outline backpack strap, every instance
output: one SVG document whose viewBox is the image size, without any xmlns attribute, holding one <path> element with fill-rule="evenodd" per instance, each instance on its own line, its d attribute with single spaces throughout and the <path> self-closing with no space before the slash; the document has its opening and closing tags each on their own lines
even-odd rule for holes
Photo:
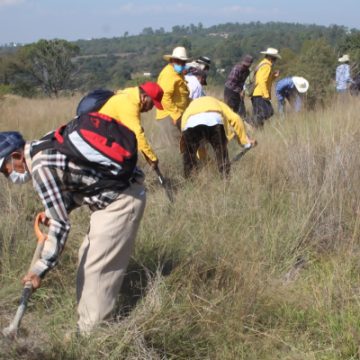
<svg viewBox="0 0 360 360">
<path fill-rule="evenodd" d="M 30 153 L 31 158 L 32 158 L 38 153 L 41 151 L 49 149 L 54 149 L 55 147 L 54 142 L 56 141 L 55 136 L 55 131 L 52 131 L 44 136 L 40 139 L 38 141 L 34 142 L 31 144 Z"/>
<path fill-rule="evenodd" d="M 255 69 L 254 75 L 255 74 L 256 74 L 259 69 L 264 65 L 270 65 L 268 63 L 264 63 L 265 62 L 258 64 L 258 65 Z"/>
</svg>

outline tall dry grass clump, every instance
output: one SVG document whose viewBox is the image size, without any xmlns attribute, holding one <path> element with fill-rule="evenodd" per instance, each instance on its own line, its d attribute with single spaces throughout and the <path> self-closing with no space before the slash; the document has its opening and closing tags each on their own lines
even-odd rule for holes
<svg viewBox="0 0 360 360">
<path fill-rule="evenodd" d="M 148 203 L 134 252 L 119 300 L 114 322 L 100 329 L 89 338 L 65 337 L 67 331 L 74 331 L 76 320 L 74 288 L 77 250 L 87 227 L 88 211 L 82 210 L 71 214 L 73 229 L 58 268 L 48 274 L 41 289 L 35 293 L 23 323 L 24 331 L 18 343 L 0 342 L 3 358 L 48 359 L 278 359 L 359 359 L 360 319 L 358 308 L 360 292 L 359 263 L 360 163 L 358 99 L 347 98 L 342 101 L 335 100 L 331 107 L 313 112 L 272 119 L 263 130 L 254 133 L 260 144 L 232 166 L 232 177 L 227 181 L 220 179 L 213 163 L 203 167 L 198 175 L 190 181 L 183 180 L 180 157 L 174 148 L 167 148 L 157 142 L 158 137 L 153 126 L 153 113 L 147 116 L 144 123 L 149 138 L 158 152 L 163 173 L 171 178 L 176 194 L 175 205 L 169 204 L 153 173 L 147 168 Z M 20 190 L 1 179 L 0 262 L 1 269 L 0 326 L 6 325 L 16 309 L 16 301 L 21 289 L 18 279 L 28 266 L 33 248 L 32 219 L 41 206 L 30 186 Z M 58 102 L 24 99 L 2 104 L 1 130 L 15 128 L 25 132 L 28 137 L 37 136 L 69 118 L 76 100 L 59 98 Z M 240 150 L 233 142 L 230 146 L 231 157 Z M 20 111 L 27 117 L 17 116 Z"/>
</svg>

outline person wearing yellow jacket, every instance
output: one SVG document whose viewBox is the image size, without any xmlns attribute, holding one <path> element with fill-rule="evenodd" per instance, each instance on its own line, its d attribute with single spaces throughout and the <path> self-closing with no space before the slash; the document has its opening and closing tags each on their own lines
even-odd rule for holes
<svg viewBox="0 0 360 360">
<path fill-rule="evenodd" d="M 154 169 L 158 166 L 158 159 L 148 142 L 145 136 L 144 130 L 141 124 L 140 113 L 150 111 L 154 106 L 158 109 L 163 109 L 161 102 L 163 95 L 163 91 L 157 83 L 152 82 L 148 82 L 137 87 L 133 87 L 120 90 L 103 105 L 98 112 L 108 116 L 122 123 L 135 133 L 138 144 L 138 150 L 141 151 L 145 158 Z"/>
<path fill-rule="evenodd" d="M 176 47 L 173 51 L 171 55 L 164 55 L 163 59 L 169 62 L 162 70 L 159 75 L 157 82 L 164 92 L 162 101 L 163 109 L 158 109 L 156 115 L 164 139 L 171 143 L 178 140 L 181 116 L 190 102 L 189 96 L 189 92 L 186 81 L 183 74 L 186 62 L 189 60 L 185 47 Z"/>
<path fill-rule="evenodd" d="M 193 100 L 185 111 L 182 117 L 181 124 L 182 137 L 181 140 L 181 151 L 183 155 L 184 176 L 188 178 L 193 170 L 197 165 L 197 160 L 196 153 L 202 141 L 206 140 L 213 147 L 215 154 L 219 172 L 225 176 L 229 175 L 230 169 L 230 164 L 227 147 L 227 143 L 235 136 L 239 144 L 247 148 L 256 145 L 256 141 L 251 139 L 246 135 L 246 131 L 241 117 L 236 113 L 225 103 L 211 96 L 205 96 Z"/>
<path fill-rule="evenodd" d="M 273 66 L 277 59 L 282 59 L 277 49 L 271 48 L 266 49 L 268 50 L 260 52 L 266 56 L 256 67 L 255 82 L 255 88 L 251 100 L 253 108 L 253 116 L 250 122 L 256 127 L 262 127 L 265 121 L 273 115 L 274 111 L 271 102 L 271 92 L 273 80 L 280 75 L 278 71 L 273 72 Z"/>
</svg>

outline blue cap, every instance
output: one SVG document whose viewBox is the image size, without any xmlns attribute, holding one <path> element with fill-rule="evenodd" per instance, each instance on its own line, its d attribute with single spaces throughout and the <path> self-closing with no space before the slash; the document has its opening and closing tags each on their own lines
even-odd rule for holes
<svg viewBox="0 0 360 360">
<path fill-rule="evenodd" d="M 13 152 L 18 149 L 23 147 L 25 145 L 25 141 L 22 136 L 19 132 L 9 131 L 11 132 L 0 132 L 0 169 L 3 164 L 4 160 Z"/>
</svg>

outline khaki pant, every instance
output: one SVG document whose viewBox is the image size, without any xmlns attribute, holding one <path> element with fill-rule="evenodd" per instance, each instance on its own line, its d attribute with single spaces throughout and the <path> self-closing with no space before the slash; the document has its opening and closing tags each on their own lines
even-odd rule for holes
<svg viewBox="0 0 360 360">
<path fill-rule="evenodd" d="M 146 196 L 144 186 L 133 182 L 117 199 L 104 209 L 93 212 L 91 216 L 89 230 L 79 250 L 79 261 L 77 277 L 77 290 L 78 312 L 79 317 L 78 328 L 81 333 L 87 333 L 97 324 L 110 318 L 121 286 L 132 251 L 137 231 L 144 211 Z"/>
</svg>

